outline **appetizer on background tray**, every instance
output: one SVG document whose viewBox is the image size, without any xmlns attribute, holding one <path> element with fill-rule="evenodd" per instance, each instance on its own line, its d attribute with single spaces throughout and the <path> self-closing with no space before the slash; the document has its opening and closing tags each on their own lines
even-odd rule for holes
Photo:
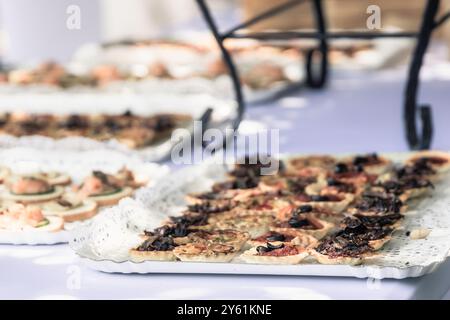
<svg viewBox="0 0 450 320">
<path fill-rule="evenodd" d="M 4 178 L 0 194 L 0 230 L 19 233 L 26 231 L 55 232 L 64 230 L 68 223 L 90 219 L 98 213 L 100 207 L 115 204 L 121 199 L 132 194 L 134 190 L 145 185 L 148 181 L 148 177 L 138 174 L 124 167 L 114 174 L 110 174 L 99 171 L 93 171 L 91 176 L 86 177 L 81 185 L 72 184 L 72 178 L 66 173 L 54 171 L 42 171 L 26 174 L 16 174 L 6 167 L 2 167 Z"/>
<path fill-rule="evenodd" d="M 63 115 L 41 114 L 31 114 L 20 112 L 4 113 L 0 115 L 0 134 L 5 134 L 18 137 L 38 135 L 58 139 L 77 136 L 89 138 L 100 141 L 105 141 L 115 139 L 119 142 L 133 149 L 140 149 L 157 143 L 170 136 L 173 130 L 182 127 L 186 127 L 192 120 L 191 116 L 179 114 L 158 114 L 151 116 L 139 116 L 128 111 L 120 115 L 98 114 L 79 114 Z"/>
</svg>

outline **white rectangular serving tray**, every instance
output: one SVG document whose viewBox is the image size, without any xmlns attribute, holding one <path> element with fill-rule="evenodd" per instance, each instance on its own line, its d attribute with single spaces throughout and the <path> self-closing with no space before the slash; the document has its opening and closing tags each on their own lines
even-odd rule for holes
<svg viewBox="0 0 450 320">
<path fill-rule="evenodd" d="M 95 270 L 108 273 L 141 274 L 151 274 L 155 273 L 172 274 L 226 274 L 249 275 L 274 275 L 297 276 L 316 276 L 370 278 L 379 279 L 387 278 L 400 279 L 423 276 L 436 270 L 443 261 L 432 264 L 425 267 L 421 266 L 417 266 L 401 268 L 393 267 L 385 267 L 366 265 L 357 266 L 343 265 L 325 265 L 314 263 L 291 265 L 267 265 L 236 263 L 213 263 L 191 262 L 181 262 L 147 261 L 139 263 L 135 263 L 131 261 L 117 262 L 106 260 L 95 260 L 83 257 L 80 257 L 80 261 L 86 266 Z"/>
<path fill-rule="evenodd" d="M 0 231 L 0 244 L 23 245 L 51 245 L 64 243 L 68 243 L 71 237 L 69 231 L 65 230 L 62 230 L 57 232 L 48 232 L 30 231 L 16 232 Z"/>
<path fill-rule="evenodd" d="M 76 230 L 71 245 L 85 265 L 95 270 L 111 273 L 138 273 L 142 274 L 163 273 L 202 274 L 247 274 L 270 275 L 312 276 L 371 278 L 379 279 L 388 278 L 399 279 L 422 276 L 434 271 L 446 260 L 450 250 L 450 177 L 446 176 L 433 195 L 424 199 L 405 217 L 404 228 L 395 232 L 391 241 L 385 245 L 380 254 L 358 266 L 340 265 L 322 265 L 308 259 L 297 265 L 268 265 L 239 263 L 239 257 L 228 263 L 221 263 L 148 261 L 137 263 L 128 260 L 128 250 L 142 241 L 137 236 L 141 230 L 157 227 L 164 218 L 177 212 L 184 206 L 183 200 L 186 193 L 207 189 L 214 182 L 223 179 L 226 170 L 223 166 L 215 164 L 203 164 L 175 172 L 153 187 L 142 189 L 132 201 L 125 201 L 93 220 L 92 224 Z M 407 230 L 414 230 L 420 228 L 432 230 L 425 239 L 414 240 L 405 234 Z M 391 159 L 399 161 L 409 154 L 388 154 Z"/>
</svg>

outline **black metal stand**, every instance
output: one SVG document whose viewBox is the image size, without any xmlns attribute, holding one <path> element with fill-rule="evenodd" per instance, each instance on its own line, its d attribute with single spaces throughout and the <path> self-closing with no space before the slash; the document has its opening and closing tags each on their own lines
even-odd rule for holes
<svg viewBox="0 0 450 320">
<path fill-rule="evenodd" d="M 328 39 L 348 38 L 353 39 L 396 38 L 406 37 L 411 38 L 417 38 L 417 43 L 409 69 L 409 73 L 405 93 L 404 116 L 404 125 L 408 144 L 411 149 L 429 149 L 431 144 L 433 129 L 430 105 L 421 105 L 419 109 L 421 117 L 421 134 L 419 138 L 416 118 L 417 110 L 417 93 L 419 85 L 419 74 L 423 61 L 423 57 L 426 51 L 433 31 L 450 18 L 450 11 L 437 20 L 440 0 L 427 0 L 427 2 L 419 32 L 401 32 L 389 33 L 348 31 L 344 32 L 327 32 L 326 23 L 323 11 L 322 0 L 289 0 L 284 3 L 258 15 L 251 19 L 236 26 L 225 32 L 220 33 L 207 5 L 205 0 L 196 0 L 204 17 L 218 44 L 230 73 L 235 91 L 236 100 L 239 106 L 238 118 L 233 122 L 233 128 L 237 130 L 245 109 L 245 102 L 238 73 L 232 58 L 224 45 L 224 41 L 228 38 L 242 39 L 247 38 L 261 40 L 285 40 L 297 38 L 306 38 L 317 39 L 319 43 L 318 47 L 309 51 L 306 57 L 306 84 L 312 88 L 321 88 L 326 84 L 328 72 Z M 245 33 L 237 33 L 242 29 L 283 12 L 306 1 L 312 1 L 317 32 L 290 31 Z M 319 74 L 314 74 L 313 59 L 316 54 L 320 55 L 321 60 Z"/>
</svg>

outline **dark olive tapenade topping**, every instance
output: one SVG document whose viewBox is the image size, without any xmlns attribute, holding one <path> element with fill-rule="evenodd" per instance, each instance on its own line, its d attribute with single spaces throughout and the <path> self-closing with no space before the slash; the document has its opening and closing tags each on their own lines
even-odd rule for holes
<svg viewBox="0 0 450 320">
<path fill-rule="evenodd" d="M 293 216 L 286 222 L 281 224 L 283 225 L 290 228 L 295 228 L 311 230 L 322 229 L 323 225 L 315 219 L 312 217 L 307 216 L 304 214 L 301 214 Z"/>
<path fill-rule="evenodd" d="M 334 178 L 328 178 L 327 181 L 327 185 L 330 187 L 334 187 L 340 191 L 340 192 L 347 193 L 353 193 L 357 190 L 356 189 L 354 185 L 350 183 L 346 183 Z"/>
<path fill-rule="evenodd" d="M 373 154 L 363 155 L 362 155 L 354 157 L 353 162 L 352 160 L 353 165 L 357 166 L 360 165 L 364 166 L 367 165 L 372 165 L 381 163 L 381 161 L 377 154 L 375 153 L 371 153 Z"/>
<path fill-rule="evenodd" d="M 267 241 L 266 246 L 258 246 L 256 249 L 258 253 L 263 254 L 261 253 L 266 253 L 271 251 L 279 249 L 284 248 L 284 244 L 281 244 L 283 243 L 277 245 L 271 244 L 269 241 L 268 243 Z"/>
<path fill-rule="evenodd" d="M 391 193 L 397 195 L 397 196 L 402 194 L 406 191 L 411 189 L 428 188 L 434 188 L 433 184 L 429 180 L 416 176 L 407 176 L 399 180 L 392 180 L 386 181 L 375 186 L 383 188 L 387 193 Z"/>
<path fill-rule="evenodd" d="M 436 172 L 430 165 L 427 161 L 423 159 L 420 159 L 416 161 L 415 160 L 414 164 L 405 166 L 398 169 L 395 172 L 398 178 L 401 179 L 405 177 L 412 176 L 423 176 L 434 175 Z"/>
<path fill-rule="evenodd" d="M 435 156 L 427 156 L 419 158 L 419 161 L 425 162 L 429 164 L 436 165 L 440 165 L 444 164 L 448 162 L 447 158 Z"/>
<path fill-rule="evenodd" d="M 370 192 L 365 192 L 360 200 L 355 204 L 355 208 L 361 211 L 369 211 L 379 213 L 399 213 L 401 208 L 403 204 L 401 200 L 399 200 L 396 196 L 387 194 L 376 193 Z"/>
<path fill-rule="evenodd" d="M 66 121 L 61 124 L 61 127 L 65 128 L 69 130 L 85 129 L 88 128 L 88 121 L 87 117 L 78 115 L 70 115 L 67 119 Z"/>
<path fill-rule="evenodd" d="M 243 177 L 237 177 L 229 181 L 214 184 L 213 188 L 212 188 L 214 192 L 219 192 L 225 190 L 246 189 L 256 188 L 258 186 L 259 182 L 259 177 L 253 176 L 245 176 Z"/>
<path fill-rule="evenodd" d="M 152 236 L 171 237 L 184 237 L 188 235 L 190 231 L 189 229 L 188 231 L 188 226 L 183 224 L 177 224 L 173 225 L 167 225 L 157 228 L 152 231 L 144 231 L 144 234 L 148 236 Z"/>
<path fill-rule="evenodd" d="M 391 214 L 377 215 L 373 215 L 367 216 L 359 214 L 355 214 L 354 217 L 358 219 L 366 226 L 371 228 L 384 227 L 389 227 L 393 225 L 402 219 L 403 219 L 403 216 L 399 213 L 393 213 Z"/>
<path fill-rule="evenodd" d="M 310 222 L 306 219 L 298 219 L 297 217 L 293 217 L 288 220 L 288 222 L 289 226 L 295 228 L 304 228 L 308 226 L 311 226 Z"/>
<path fill-rule="evenodd" d="M 350 171 L 348 165 L 344 163 L 338 163 L 335 165 L 334 172 L 335 173 L 339 174 L 341 173 L 345 173 Z"/>
<path fill-rule="evenodd" d="M 364 224 L 360 219 L 356 218 L 348 218 L 343 220 L 343 228 L 335 234 L 339 236 L 345 237 L 349 239 L 355 238 L 354 241 L 361 242 L 358 240 L 368 240 L 366 241 L 376 240 L 384 238 L 392 233 L 392 229 L 388 227 L 382 227 L 372 226 L 370 227 Z"/>
<path fill-rule="evenodd" d="M 146 240 L 135 250 L 142 251 L 169 251 L 173 250 L 176 246 L 176 244 L 174 243 L 172 238 L 168 237 L 157 237 L 159 238 Z"/>
<path fill-rule="evenodd" d="M 312 202 L 335 202 L 342 201 L 342 197 L 335 195 L 329 194 L 331 195 L 313 195 L 310 197 Z"/>
<path fill-rule="evenodd" d="M 209 202 L 210 201 L 206 201 L 199 204 L 189 205 L 188 207 L 188 211 L 192 212 L 201 213 L 211 214 L 212 213 L 217 213 L 227 211 L 233 208 L 233 206 L 230 201 L 229 203 L 228 201 L 222 204 L 218 204 Z"/>
<path fill-rule="evenodd" d="M 312 212 L 314 208 L 310 205 L 302 205 L 300 206 L 299 206 L 292 211 L 292 215 L 295 216 L 299 214 Z"/>
<path fill-rule="evenodd" d="M 338 202 L 343 200 L 342 196 L 332 194 L 322 195 L 310 195 L 306 194 L 302 193 L 304 194 L 299 194 L 295 195 L 295 199 L 298 201 L 303 202 Z"/>
<path fill-rule="evenodd" d="M 215 192 L 205 192 L 195 196 L 199 199 L 204 200 L 218 200 L 223 198 L 222 194 Z"/>
<path fill-rule="evenodd" d="M 71 203 L 68 201 L 64 199 L 59 199 L 58 198 L 57 203 L 60 205 L 67 208 L 68 207 L 72 207 L 72 203 Z"/>
<path fill-rule="evenodd" d="M 304 193 L 306 187 L 311 184 L 316 182 L 318 180 L 314 177 L 298 177 L 296 178 L 288 178 L 287 181 L 287 188 L 289 192 L 291 192 L 295 194 Z"/>
<path fill-rule="evenodd" d="M 176 224 L 178 225 L 182 225 L 186 227 L 195 226 L 202 226 L 207 224 L 208 220 L 208 215 L 206 214 L 188 214 L 184 215 L 175 217 L 170 217 L 171 221 Z"/>
<path fill-rule="evenodd" d="M 286 240 L 286 236 L 282 234 L 274 233 L 266 237 L 266 240 L 269 241 L 284 241 Z"/>
<path fill-rule="evenodd" d="M 104 185 L 113 187 L 114 188 L 120 188 L 120 187 L 115 180 L 114 182 L 113 179 L 107 174 L 101 171 L 95 170 L 92 173 L 92 175 L 100 180 Z"/>
<path fill-rule="evenodd" d="M 344 237 L 340 236 L 333 235 L 325 238 L 321 240 L 319 244 L 316 248 L 316 251 L 320 253 L 328 256 L 331 258 L 348 257 L 357 258 L 364 254 L 372 251 L 367 240 L 360 240 L 360 242 L 355 242 L 355 239 L 348 239 Z"/>
<path fill-rule="evenodd" d="M 281 171 L 284 169 L 284 164 L 279 160 L 272 158 L 269 156 L 258 156 L 260 155 L 251 157 L 247 155 L 236 164 L 234 170 L 230 171 L 230 175 L 237 177 L 247 177 L 245 176 L 255 177 L 262 176 L 260 175 L 271 173 L 269 172 L 265 172 L 261 169 L 268 171 L 272 169 L 277 169 Z M 273 161 L 278 161 L 278 166 L 273 166 Z"/>
</svg>

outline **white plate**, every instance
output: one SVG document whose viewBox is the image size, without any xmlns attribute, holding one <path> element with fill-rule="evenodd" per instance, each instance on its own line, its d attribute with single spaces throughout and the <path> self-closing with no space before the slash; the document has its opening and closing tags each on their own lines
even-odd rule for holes
<svg viewBox="0 0 450 320">
<path fill-rule="evenodd" d="M 369 266 L 365 265 L 359 266 L 337 265 L 305 264 L 293 265 L 265 265 L 234 263 L 211 263 L 148 261 L 140 263 L 135 263 L 130 261 L 118 262 L 105 260 L 101 261 L 80 257 L 80 261 L 89 268 L 99 271 L 109 273 L 121 273 L 130 274 L 134 273 L 145 274 L 157 273 L 182 274 L 239 274 L 262 275 L 316 276 L 343 277 L 370 278 L 379 279 L 387 278 L 400 279 L 412 277 L 418 277 L 432 272 L 443 262 L 436 262 L 425 267 L 419 266 L 402 268 L 390 267 Z"/>
<path fill-rule="evenodd" d="M 0 231 L 0 244 L 26 245 L 49 245 L 69 242 L 70 237 L 70 233 L 64 230 L 63 231 L 53 232 L 48 232 L 28 231 L 20 232 Z"/>
</svg>

